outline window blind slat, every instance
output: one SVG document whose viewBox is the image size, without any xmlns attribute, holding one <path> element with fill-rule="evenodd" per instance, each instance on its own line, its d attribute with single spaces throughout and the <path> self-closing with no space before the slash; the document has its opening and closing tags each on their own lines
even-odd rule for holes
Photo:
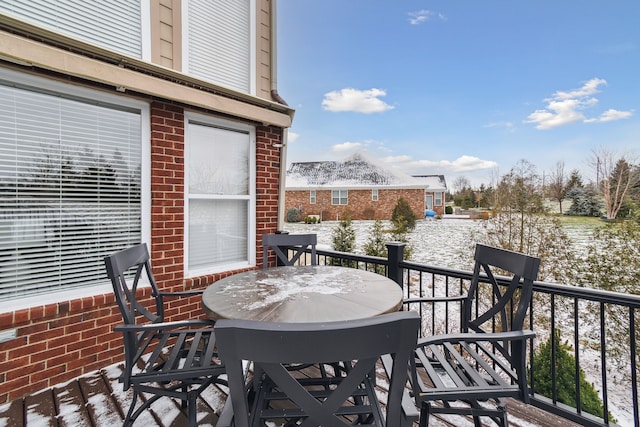
<svg viewBox="0 0 640 427">
<path fill-rule="evenodd" d="M 90 101 L 46 94 L 0 84 L 0 97 L 3 101 L 0 111 L 0 302 L 37 295 L 105 283 L 103 256 L 141 241 L 140 169 L 141 165 L 141 113 L 136 110 L 113 108 Z"/>
<path fill-rule="evenodd" d="M 250 0 L 234 1 L 224 1 L 192 0 L 188 4 L 188 55 L 189 73 L 211 81 L 246 93 L 250 92 L 251 48 L 250 15 Z"/>
<path fill-rule="evenodd" d="M 106 0 L 97 1 L 75 0 L 10 0 L 0 2 L 0 11 L 9 15 L 16 17 L 81 40 L 138 58 L 142 58 L 142 23 L 141 8 L 142 2 L 136 1 Z"/>
</svg>

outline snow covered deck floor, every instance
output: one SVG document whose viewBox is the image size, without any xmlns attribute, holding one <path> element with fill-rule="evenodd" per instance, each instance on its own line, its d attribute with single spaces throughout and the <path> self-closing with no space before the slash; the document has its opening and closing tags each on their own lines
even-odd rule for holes
<svg viewBox="0 0 640 427">
<path fill-rule="evenodd" d="M 114 365 L 52 388 L 0 406 L 0 426 L 14 427 L 111 427 L 121 425 L 126 411 L 131 401 L 132 393 L 131 389 L 125 393 L 117 379 L 121 371 L 121 365 Z M 187 426 L 187 416 L 181 411 L 179 402 L 168 398 L 163 398 L 153 404 L 150 411 L 143 413 L 133 425 L 148 427 L 158 426 L 167 427 Z M 509 403 L 509 422 L 512 427 L 553 426 L 572 426 L 577 425 L 530 406 L 514 401 Z M 226 398 L 226 393 L 212 385 L 202 395 L 198 402 L 199 408 L 197 417 L 199 426 L 215 426 L 218 418 L 216 414 L 220 411 Z M 448 423 L 444 418 L 432 416 L 430 425 L 435 427 L 464 426 L 473 426 L 472 421 L 456 417 L 450 418 Z"/>
</svg>

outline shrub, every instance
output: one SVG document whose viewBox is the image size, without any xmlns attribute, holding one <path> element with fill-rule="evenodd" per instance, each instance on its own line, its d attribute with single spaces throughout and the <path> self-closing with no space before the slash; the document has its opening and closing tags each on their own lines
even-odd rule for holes
<svg viewBox="0 0 640 427">
<path fill-rule="evenodd" d="M 449 205 L 448 204 L 445 208 L 445 214 L 453 214 L 453 207 Z"/>
<path fill-rule="evenodd" d="M 296 208 L 290 208 L 287 210 L 286 217 L 286 221 L 289 222 L 300 222 L 301 220 L 300 215 L 300 211 Z"/>
<path fill-rule="evenodd" d="M 392 215 L 392 221 L 395 229 L 399 231 L 410 231 L 414 229 L 416 225 L 416 215 L 413 211 L 407 200 L 400 196 L 393 210 Z"/>
<path fill-rule="evenodd" d="M 353 253 L 355 252 L 356 233 L 350 217 L 346 217 L 339 222 L 338 226 L 333 229 L 332 236 L 333 250 L 340 252 Z M 340 265 L 348 267 L 355 267 L 356 263 L 352 261 L 337 259 L 338 258 L 330 260 L 332 265 Z"/>
<path fill-rule="evenodd" d="M 306 216 L 304 220 L 305 223 L 308 224 L 315 224 L 318 222 L 318 218 L 314 216 Z"/>
<path fill-rule="evenodd" d="M 556 378 L 555 391 L 558 402 L 566 404 L 575 408 L 576 404 L 575 387 L 576 383 L 575 372 L 575 358 L 572 353 L 571 347 L 566 343 L 560 343 L 560 331 L 555 329 L 553 346 L 555 350 L 555 366 Z M 542 344 L 534 355 L 534 391 L 552 399 L 553 386 L 551 372 L 551 363 L 552 343 L 551 336 L 547 342 Z M 581 395 L 580 400 L 583 411 L 603 418 L 604 414 L 603 404 L 594 386 L 586 380 L 584 371 L 579 369 L 579 379 Z M 609 420 L 615 422 L 614 418 L 609 413 Z"/>
<path fill-rule="evenodd" d="M 386 233 L 383 226 L 382 220 L 376 220 L 370 229 L 370 234 L 368 240 L 364 246 L 364 250 L 366 255 L 381 257 L 386 257 L 387 255 L 386 240 L 387 242 Z"/>
</svg>

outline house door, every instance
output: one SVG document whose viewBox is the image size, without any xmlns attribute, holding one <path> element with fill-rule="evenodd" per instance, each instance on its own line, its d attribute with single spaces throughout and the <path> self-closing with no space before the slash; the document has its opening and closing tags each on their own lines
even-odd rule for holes
<svg viewBox="0 0 640 427">
<path fill-rule="evenodd" d="M 425 209 L 428 210 L 433 210 L 433 195 L 426 195 L 426 202 Z"/>
</svg>

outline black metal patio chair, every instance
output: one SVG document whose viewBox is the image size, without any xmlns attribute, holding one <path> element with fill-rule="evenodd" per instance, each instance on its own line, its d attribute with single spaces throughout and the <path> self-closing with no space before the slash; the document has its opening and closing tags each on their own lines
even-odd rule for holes
<svg viewBox="0 0 640 427">
<path fill-rule="evenodd" d="M 215 327 L 220 355 L 227 368 L 231 404 L 226 404 L 217 427 L 232 425 L 239 427 L 273 425 L 296 426 L 323 426 L 328 427 L 358 425 L 395 427 L 411 425 L 411 421 L 403 420 L 402 396 L 406 389 L 409 361 L 415 347 L 420 316 L 414 312 L 398 312 L 360 320 L 323 323 L 274 323 L 239 320 L 219 320 Z M 380 356 L 389 354 L 394 360 L 389 381 L 385 417 L 376 392 L 376 364 Z M 341 361 L 342 367 L 331 376 L 289 370 L 287 365 L 293 363 L 313 365 Z M 249 360 L 259 367 L 260 376 L 247 383 L 242 360 Z"/>
<path fill-rule="evenodd" d="M 503 398 L 516 398 L 526 403 L 530 402 L 526 368 L 526 342 L 535 335 L 532 331 L 522 329 L 532 296 L 532 286 L 537 277 L 540 259 L 514 252 L 476 244 L 474 272 L 468 294 L 450 299 L 461 301 L 461 333 L 437 335 L 419 339 L 412 365 L 411 381 L 415 400 L 421 411 L 420 426 L 425 427 L 428 423 L 430 414 L 441 413 L 473 416 L 475 426 L 481 426 L 479 417 L 488 416 L 501 426 L 508 425 L 506 406 Z M 430 298 L 417 298 L 404 301 L 409 305 L 428 302 Z M 496 274 L 508 274 L 512 276 L 507 285 L 497 279 Z"/>
<path fill-rule="evenodd" d="M 310 261 L 311 265 L 317 265 L 316 247 L 317 243 L 317 234 L 262 234 L 263 254 L 263 268 L 267 269 L 268 263 L 269 247 L 275 252 L 278 261 L 278 265 L 293 266 L 304 255 L 306 250 L 310 249 Z M 296 246 L 296 251 L 290 258 L 288 255 L 288 248 Z"/>
<path fill-rule="evenodd" d="M 183 408 L 187 408 L 187 415 L 190 426 L 196 426 L 196 398 L 205 388 L 216 382 L 226 385 L 226 379 L 219 378 L 225 371 L 216 354 L 213 322 L 206 320 L 195 320 L 164 322 L 164 298 L 192 296 L 200 291 L 174 292 L 160 292 L 152 274 L 147 244 L 140 244 L 105 257 L 104 261 L 108 275 L 112 283 L 117 303 L 123 318 L 124 325 L 116 326 L 114 330 L 122 333 L 124 338 L 125 366 L 120 380 L 125 391 L 133 386 L 133 400 L 124 421 L 124 426 L 130 426 L 141 413 L 159 398 L 164 396 L 181 399 Z M 150 306 L 138 300 L 137 291 L 144 286 L 150 286 L 154 301 Z M 139 408 L 135 409 L 139 393 L 151 394 Z"/>
</svg>

